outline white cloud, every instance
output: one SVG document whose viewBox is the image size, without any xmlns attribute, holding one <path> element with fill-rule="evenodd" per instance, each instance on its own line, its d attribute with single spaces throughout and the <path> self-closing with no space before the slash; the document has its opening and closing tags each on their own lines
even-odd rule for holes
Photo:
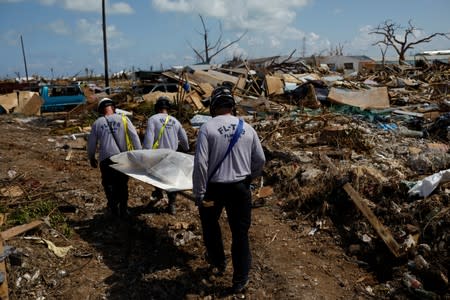
<svg viewBox="0 0 450 300">
<path fill-rule="evenodd" d="M 271 48 L 279 48 L 281 44 L 280 40 L 277 38 L 273 36 L 272 36 L 270 40 L 270 44 Z"/>
<path fill-rule="evenodd" d="M 78 33 L 77 38 L 81 43 L 91 46 L 103 46 L 103 40 L 102 25 L 100 21 L 92 22 L 92 23 L 85 19 L 80 19 L 77 23 L 77 27 L 76 32 Z M 115 25 L 108 25 L 106 29 L 107 33 L 108 49 L 113 49 L 122 48 L 126 43 L 122 33 L 116 29 Z"/>
<path fill-rule="evenodd" d="M 183 57 L 184 61 L 188 61 L 193 62 L 195 61 L 195 58 L 194 57 L 189 55 L 186 55 Z"/>
<path fill-rule="evenodd" d="M 65 24 L 64 20 L 60 19 L 53 22 L 48 25 L 49 29 L 53 32 L 60 35 L 66 35 L 70 34 L 70 30 L 66 24 Z"/>
<path fill-rule="evenodd" d="M 373 46 L 376 41 L 380 39 L 380 36 L 373 34 L 369 34 L 375 28 L 371 25 L 366 25 L 359 28 L 358 33 L 348 45 L 348 48 L 344 48 L 344 53 L 349 54 L 363 54 L 370 55 L 369 51 L 373 52 L 377 48 Z"/>
<path fill-rule="evenodd" d="M 133 8 L 128 4 L 124 2 L 120 2 L 118 3 L 112 4 L 109 10 L 110 13 L 115 14 L 133 14 L 134 12 Z"/>
<path fill-rule="evenodd" d="M 239 43 L 235 43 L 226 49 L 224 51 L 227 57 L 231 58 L 236 57 L 242 57 L 244 58 L 248 56 L 248 55 L 247 51 L 240 46 Z M 230 41 L 224 41 L 227 42 L 232 42 Z"/>
<path fill-rule="evenodd" d="M 316 40 L 317 42 L 320 38 L 321 37 L 317 34 L 313 32 L 312 32 L 308 34 L 308 39 L 315 42 Z"/>
<path fill-rule="evenodd" d="M 152 1 L 154 6 L 161 11 L 166 11 L 185 12 L 190 12 L 191 10 L 191 5 L 184 0 L 175 1 L 167 0 L 154 0 Z"/>
<path fill-rule="evenodd" d="M 200 14 L 206 17 L 215 17 L 221 19 L 226 28 L 242 30 L 268 30 L 272 32 L 281 30 L 286 28 L 286 26 L 292 23 L 296 17 L 295 10 L 304 7 L 309 4 L 312 0 L 280 0 L 278 1 L 268 0 L 194 0 L 190 1 L 184 0 L 152 0 L 153 6 L 161 11 L 171 11 Z"/>
<path fill-rule="evenodd" d="M 225 32 L 250 32 L 236 46 L 241 48 L 241 50 L 233 49 L 229 49 L 223 53 L 233 57 L 234 52 L 229 52 L 236 50 L 236 53 L 246 53 L 242 48 L 245 42 L 250 48 L 263 45 L 268 54 L 274 50 L 281 53 L 293 51 L 293 49 L 283 49 L 299 43 L 305 36 L 311 44 L 313 42 L 319 43 L 320 38 L 314 34 L 310 37 L 309 34 L 297 28 L 293 24 L 298 17 L 297 12 L 312 2 L 312 0 L 220 0 L 152 0 L 153 6 L 160 11 L 169 12 L 176 12 L 190 14 L 199 14 L 203 16 L 205 20 L 207 28 L 216 29 L 217 25 L 210 20 L 216 18 L 223 24 Z M 253 52 L 252 55 L 260 55 Z"/>
<path fill-rule="evenodd" d="M 63 5 L 66 9 L 71 10 L 77 11 L 94 12 L 101 12 L 102 7 L 101 5 L 101 1 L 83 0 L 63 0 Z M 113 3 L 109 3 L 109 0 L 106 5 L 106 9 L 107 13 L 116 14 L 130 14 L 134 12 L 130 5 L 124 2 Z"/>
<path fill-rule="evenodd" d="M 60 5 L 66 9 L 71 11 L 92 12 L 101 12 L 102 8 L 102 2 L 98 0 L 97 1 L 89 0 L 38 0 L 41 4 L 49 6 L 54 5 Z M 133 9 L 128 3 L 124 2 L 110 3 L 112 1 L 106 1 L 106 9 L 107 13 L 114 14 L 130 14 L 135 13 Z M 10 1 L 14 1 L 18 2 L 21 0 L 7 0 Z"/>
<path fill-rule="evenodd" d="M 48 6 L 52 5 L 56 3 L 56 0 L 40 0 L 39 2 L 44 5 L 48 5 Z"/>
</svg>

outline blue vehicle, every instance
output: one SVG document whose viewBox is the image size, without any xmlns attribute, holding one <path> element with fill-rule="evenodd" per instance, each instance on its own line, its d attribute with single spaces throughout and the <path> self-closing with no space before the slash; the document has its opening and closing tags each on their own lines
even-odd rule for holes
<svg viewBox="0 0 450 300">
<path fill-rule="evenodd" d="M 79 85 L 45 85 L 40 87 L 39 93 L 44 102 L 41 107 L 41 111 L 60 111 L 72 108 L 78 105 L 86 103 L 86 98 L 81 89 Z"/>
</svg>

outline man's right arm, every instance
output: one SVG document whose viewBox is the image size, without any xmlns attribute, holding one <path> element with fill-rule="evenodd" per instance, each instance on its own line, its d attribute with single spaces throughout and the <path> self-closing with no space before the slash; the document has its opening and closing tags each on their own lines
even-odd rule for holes
<svg viewBox="0 0 450 300">
<path fill-rule="evenodd" d="M 252 128 L 254 133 L 253 137 L 254 136 L 252 145 L 251 166 L 251 174 L 252 178 L 254 178 L 260 176 L 261 174 L 266 160 L 262 146 L 258 136 L 255 130 Z"/>
<path fill-rule="evenodd" d="M 183 125 L 179 124 L 178 134 L 179 140 L 182 150 L 186 152 L 189 151 L 189 145 L 188 138 L 186 132 L 182 126 Z"/>
<path fill-rule="evenodd" d="M 92 168 L 96 168 L 98 164 L 97 160 L 96 160 L 95 156 L 97 145 L 97 141 L 96 124 L 94 123 L 91 128 L 91 131 L 88 137 L 88 139 L 87 152 L 89 161 Z"/>
</svg>

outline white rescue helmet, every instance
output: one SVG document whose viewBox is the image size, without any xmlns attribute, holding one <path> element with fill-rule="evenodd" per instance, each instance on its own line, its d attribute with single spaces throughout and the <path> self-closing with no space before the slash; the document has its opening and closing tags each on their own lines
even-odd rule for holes
<svg viewBox="0 0 450 300">
<path fill-rule="evenodd" d="M 98 103 L 98 107 L 97 109 L 98 113 L 103 114 L 104 114 L 104 109 L 109 106 L 115 106 L 114 101 L 109 98 L 102 98 Z"/>
</svg>

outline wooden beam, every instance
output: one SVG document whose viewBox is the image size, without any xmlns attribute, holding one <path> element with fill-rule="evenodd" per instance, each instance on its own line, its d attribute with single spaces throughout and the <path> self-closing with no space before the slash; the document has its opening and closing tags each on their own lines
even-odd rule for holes
<svg viewBox="0 0 450 300">
<path fill-rule="evenodd" d="M 36 220 L 26 224 L 20 225 L 6 230 L 2 232 L 1 233 L 1 237 L 3 240 L 7 240 L 22 233 L 34 228 L 42 224 L 44 222 L 41 220 Z"/>
</svg>

